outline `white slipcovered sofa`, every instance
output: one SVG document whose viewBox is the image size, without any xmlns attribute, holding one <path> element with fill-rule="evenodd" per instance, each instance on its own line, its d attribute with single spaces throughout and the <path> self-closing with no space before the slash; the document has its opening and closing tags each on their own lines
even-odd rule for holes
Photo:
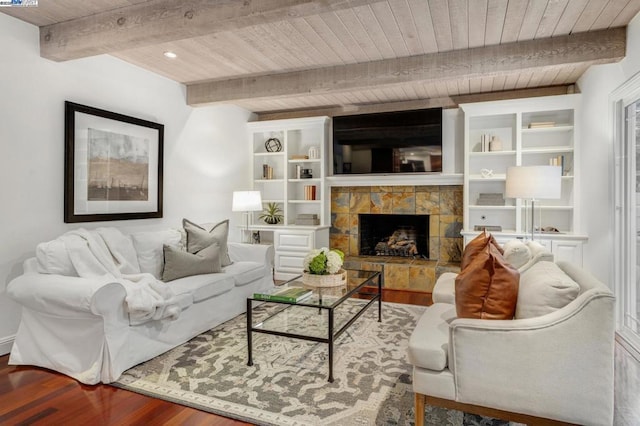
<svg viewBox="0 0 640 426">
<path fill-rule="evenodd" d="M 506 320 L 458 318 L 455 303 L 455 274 L 441 275 L 434 290 L 434 302 L 419 320 L 410 340 L 408 354 L 413 369 L 413 386 L 415 394 L 416 426 L 424 425 L 425 404 L 438 406 L 530 424 L 565 423 L 587 425 L 610 425 L 613 419 L 614 329 L 614 298 L 609 288 L 582 269 L 565 262 L 552 263 L 548 259 L 549 253 L 538 252 L 541 256 L 521 270 L 515 318 Z"/>
<path fill-rule="evenodd" d="M 96 266 L 69 256 L 68 246 L 72 244 L 66 236 L 38 245 L 35 258 L 24 261 L 24 274 L 13 280 L 7 287 L 8 295 L 22 305 L 22 316 L 8 364 L 40 366 L 66 374 L 85 384 L 108 383 L 116 380 L 126 369 L 152 358 L 244 312 L 246 308 L 246 298 L 256 292 L 268 291 L 274 287 L 272 271 L 274 254 L 272 246 L 228 243 L 225 234 L 223 244 L 228 252 L 227 266 L 224 262 L 220 272 L 191 275 L 165 282 L 161 281 L 164 262 L 163 246 L 181 248 L 185 243 L 184 230 L 170 229 L 122 235 L 114 228 L 102 228 L 103 232 L 72 232 L 77 245 L 85 250 L 93 244 L 103 246 L 90 240 L 100 235 L 108 236 L 108 251 L 117 268 L 103 274 L 99 272 L 110 260 L 108 255 Z M 82 245 L 85 237 L 91 241 Z"/>
</svg>

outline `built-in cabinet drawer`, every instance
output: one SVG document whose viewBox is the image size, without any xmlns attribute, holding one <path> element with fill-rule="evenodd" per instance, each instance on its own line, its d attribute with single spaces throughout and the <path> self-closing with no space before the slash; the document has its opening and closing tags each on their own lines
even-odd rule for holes
<svg viewBox="0 0 640 426">
<path fill-rule="evenodd" d="M 275 267 L 277 272 L 288 273 L 300 274 L 303 268 L 303 261 L 307 253 L 277 253 L 275 260 Z"/>
<path fill-rule="evenodd" d="M 582 267 L 583 263 L 583 240 L 557 239 L 548 239 L 544 238 L 542 239 L 536 239 L 535 241 L 545 246 L 550 252 L 554 254 L 554 262 L 565 261 L 573 264 Z"/>
<path fill-rule="evenodd" d="M 555 262 L 561 261 L 565 261 L 578 266 L 583 266 L 583 243 L 580 241 L 551 240 L 551 250 L 554 255 Z"/>
<path fill-rule="evenodd" d="M 315 248 L 329 247 L 329 226 L 322 227 L 309 227 L 302 229 L 294 227 L 284 227 L 280 229 L 271 230 L 273 228 L 254 227 L 253 230 L 258 230 L 265 236 L 265 240 L 272 241 L 275 249 L 274 270 L 275 278 L 279 280 L 285 280 L 293 278 L 298 275 L 302 274 L 303 268 L 303 260 L 310 251 Z"/>
<path fill-rule="evenodd" d="M 314 231 L 277 231 L 275 234 L 275 249 L 278 251 L 285 251 L 289 250 L 294 251 L 298 251 L 303 250 L 305 253 L 314 248 Z"/>
</svg>

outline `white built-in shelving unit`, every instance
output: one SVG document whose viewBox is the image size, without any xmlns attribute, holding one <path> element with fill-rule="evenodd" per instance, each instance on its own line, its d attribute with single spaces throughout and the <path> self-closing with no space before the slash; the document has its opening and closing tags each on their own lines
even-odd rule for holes
<svg viewBox="0 0 640 426">
<path fill-rule="evenodd" d="M 582 264 L 582 245 L 587 238 L 581 233 L 579 209 L 579 133 L 577 123 L 580 105 L 580 94 L 556 96 L 477 103 L 459 105 L 464 114 L 464 234 L 466 243 L 477 234 L 476 226 L 501 226 L 502 231 L 493 233 L 499 241 L 514 238 L 527 238 L 530 209 L 526 208 L 524 201 L 519 199 L 505 199 L 504 205 L 495 206 L 479 205 L 478 200 L 480 194 L 505 194 L 506 171 L 509 166 L 549 165 L 552 158 L 564 158 L 561 198 L 557 200 L 542 200 L 536 203 L 536 217 L 540 216 L 542 227 L 552 226 L 561 232 L 536 234 L 535 239 L 545 244 L 561 258 Z M 481 141 L 484 135 L 499 140 L 492 150 L 483 149 Z M 544 127 L 537 127 L 535 123 L 549 123 Z"/>
<path fill-rule="evenodd" d="M 302 261 L 310 249 L 329 246 L 329 195 L 326 183 L 326 173 L 328 162 L 326 154 L 330 117 L 311 117 L 305 118 L 252 122 L 248 123 L 249 136 L 253 152 L 253 188 L 261 192 L 263 204 L 274 202 L 281 207 L 284 217 L 282 223 L 272 226 L 258 220 L 250 226 L 250 231 L 260 231 L 262 240 L 272 242 L 276 251 L 275 266 L 275 274 L 278 279 L 290 278 L 302 272 Z M 300 214 L 316 214 L 319 220 L 319 225 L 296 225 L 296 220 Z M 266 144 L 269 139 L 277 139 L 280 145 L 280 150 L 268 150 Z M 305 196 L 305 187 L 315 187 L 315 200 Z M 310 170 L 311 178 L 297 173 L 298 169 Z M 264 176 L 265 166 L 272 169 L 272 176 Z M 312 158 L 300 158 L 306 155 Z"/>
</svg>

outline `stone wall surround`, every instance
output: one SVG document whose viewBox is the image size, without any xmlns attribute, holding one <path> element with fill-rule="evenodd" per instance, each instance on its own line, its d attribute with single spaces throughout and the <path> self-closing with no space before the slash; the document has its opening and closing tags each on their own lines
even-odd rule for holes
<svg viewBox="0 0 640 426">
<path fill-rule="evenodd" d="M 330 246 L 341 250 L 346 254 L 346 266 L 352 268 L 380 270 L 380 265 L 385 264 L 385 288 L 431 292 L 436 279 L 443 271 L 458 271 L 463 241 L 460 232 L 463 222 L 463 206 L 462 185 L 431 186 L 337 186 L 331 188 L 331 217 Z M 379 214 L 422 214 L 429 215 L 429 259 L 419 259 L 385 256 L 359 256 L 359 245 L 358 234 L 360 213 Z"/>
</svg>

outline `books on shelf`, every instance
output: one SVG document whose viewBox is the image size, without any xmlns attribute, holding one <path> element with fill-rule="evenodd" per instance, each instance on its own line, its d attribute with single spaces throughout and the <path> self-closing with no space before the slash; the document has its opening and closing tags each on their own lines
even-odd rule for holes
<svg viewBox="0 0 640 426">
<path fill-rule="evenodd" d="M 272 293 L 254 293 L 253 298 L 257 300 L 269 301 L 273 301 L 288 302 L 295 303 L 303 300 L 311 296 L 313 292 L 311 290 L 300 287 L 288 287 L 283 289 L 277 290 Z"/>
<path fill-rule="evenodd" d="M 304 188 L 304 199 L 307 200 L 316 200 L 316 186 L 314 185 L 305 185 Z"/>
<path fill-rule="evenodd" d="M 491 136 L 490 134 L 481 134 L 480 137 L 480 152 L 489 152 Z"/>
<path fill-rule="evenodd" d="M 292 156 L 291 154 L 291 159 L 294 160 L 302 160 L 309 159 L 309 157 L 308 155 L 294 154 Z"/>
<path fill-rule="evenodd" d="M 505 206 L 505 201 L 504 197 L 502 193 L 480 193 L 477 201 L 477 205 L 486 206 Z"/>
<path fill-rule="evenodd" d="M 529 129 L 542 128 L 555 127 L 556 123 L 552 121 L 546 121 L 544 122 L 533 122 L 529 123 L 528 127 Z"/>
<path fill-rule="evenodd" d="M 263 173 L 262 178 L 265 179 L 273 179 L 273 167 L 272 167 L 267 164 L 263 164 Z"/>
<path fill-rule="evenodd" d="M 320 221 L 317 214 L 298 214 L 295 221 L 295 225 L 316 226 L 320 224 Z"/>
<path fill-rule="evenodd" d="M 474 225 L 474 231 L 481 231 L 485 230 L 489 232 L 501 232 L 502 230 L 502 226 L 498 225 Z"/>
<path fill-rule="evenodd" d="M 295 225 L 304 226 L 316 226 L 320 225 L 320 223 L 319 219 L 296 219 L 295 221 Z"/>
<path fill-rule="evenodd" d="M 558 155 L 558 156 L 550 158 L 549 163 L 549 165 L 554 166 L 560 166 L 561 168 L 561 176 L 566 176 L 565 163 L 565 159 L 564 155 Z"/>
</svg>

